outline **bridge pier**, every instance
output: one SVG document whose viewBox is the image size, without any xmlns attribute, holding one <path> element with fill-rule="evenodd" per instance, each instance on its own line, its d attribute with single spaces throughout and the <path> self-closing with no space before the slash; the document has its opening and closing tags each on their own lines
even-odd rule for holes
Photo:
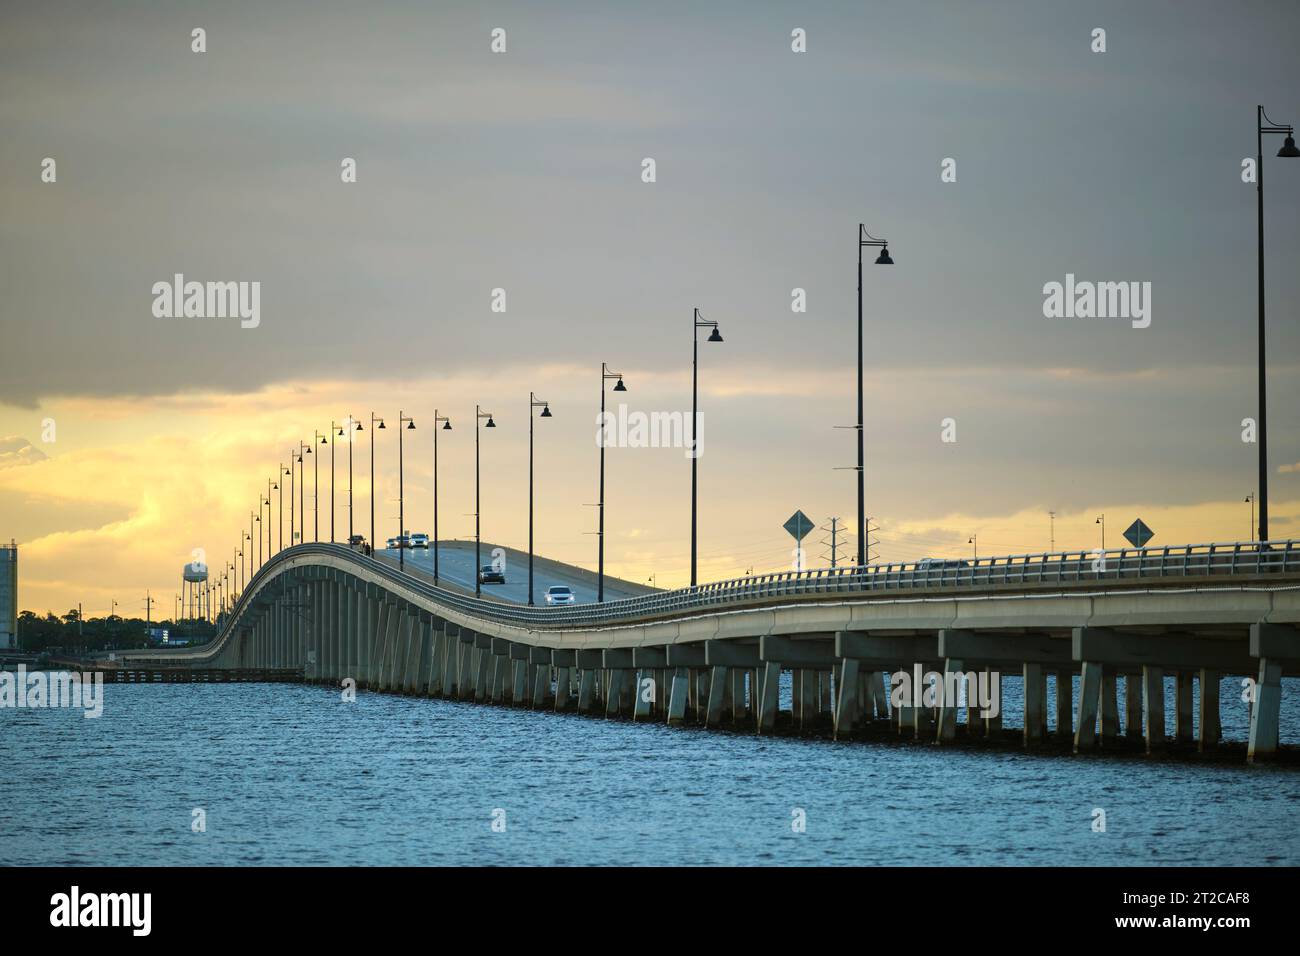
<svg viewBox="0 0 1300 956">
<path fill-rule="evenodd" d="M 1198 750 L 1204 752 L 1216 749 L 1221 735 L 1219 700 L 1219 672 L 1202 668 L 1199 673 L 1200 699 Z"/>
<path fill-rule="evenodd" d="M 1140 674 L 1125 674 L 1125 716 L 1124 721 L 1126 738 L 1134 741 L 1142 737 L 1142 696 Z"/>
<path fill-rule="evenodd" d="M 1026 747 L 1035 747 L 1042 743 L 1044 726 L 1046 721 L 1044 677 L 1041 663 L 1023 663 L 1022 669 L 1024 688 L 1024 709 L 1023 742 Z"/>
<path fill-rule="evenodd" d="M 1147 754 L 1163 749 L 1165 740 L 1165 706 L 1163 676 L 1163 671 L 1161 667 L 1143 665 L 1142 672 L 1144 715 L 1145 715 L 1144 732 Z"/>
<path fill-rule="evenodd" d="M 685 720 L 690 680 L 689 669 L 685 667 L 678 667 L 674 669 L 670 694 L 667 721 L 670 726 L 681 726 Z"/>
<path fill-rule="evenodd" d="M 1193 738 L 1193 689 L 1192 685 L 1193 677 L 1192 672 L 1181 668 L 1175 675 L 1175 741 L 1182 743 L 1192 742 Z"/>
</svg>

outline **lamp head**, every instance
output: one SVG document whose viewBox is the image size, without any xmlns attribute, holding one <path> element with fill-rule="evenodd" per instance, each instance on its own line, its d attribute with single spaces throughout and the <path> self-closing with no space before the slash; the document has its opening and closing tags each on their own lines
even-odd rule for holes
<svg viewBox="0 0 1300 956">
<path fill-rule="evenodd" d="M 413 430 L 415 427 L 413 421 L 408 421 L 407 428 L 407 430 Z"/>
<path fill-rule="evenodd" d="M 381 419 L 378 424 L 378 429 L 385 429 L 386 427 L 384 421 Z"/>
<path fill-rule="evenodd" d="M 1278 157 L 1287 158 L 1293 158 L 1300 157 L 1300 149 L 1297 148 L 1293 134 L 1289 134 L 1285 139 L 1283 145 L 1277 154 Z"/>
<path fill-rule="evenodd" d="M 451 427 L 450 421 L 446 421 L 443 426 L 443 430 L 452 430 L 452 425 Z"/>
<path fill-rule="evenodd" d="M 723 342 L 723 339 L 717 326 L 714 326 L 710 335 L 707 341 L 712 342 Z"/>
<path fill-rule="evenodd" d="M 339 429 L 337 433 L 338 436 L 342 436 L 344 433 L 342 428 L 339 428 Z"/>
<path fill-rule="evenodd" d="M 621 377 L 617 381 L 615 387 L 614 385 L 613 391 L 618 392 L 623 392 L 627 390 Z"/>
<path fill-rule="evenodd" d="M 895 264 L 886 245 L 882 247 L 881 251 L 875 261 L 875 264 L 882 265 L 890 265 Z"/>
<path fill-rule="evenodd" d="M 327 440 L 326 437 L 322 436 L 321 439 L 320 443 L 323 444 L 327 444 Z"/>
<path fill-rule="evenodd" d="M 552 417 L 552 414 L 549 410 L 549 405 L 544 405 L 543 410 L 539 416 L 543 418 Z"/>
</svg>

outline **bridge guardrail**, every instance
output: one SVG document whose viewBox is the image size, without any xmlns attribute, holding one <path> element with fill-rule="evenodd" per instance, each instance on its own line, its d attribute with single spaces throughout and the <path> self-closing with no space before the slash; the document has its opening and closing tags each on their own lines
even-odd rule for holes
<svg viewBox="0 0 1300 956">
<path fill-rule="evenodd" d="M 924 561 L 758 575 L 610 601 L 551 608 L 514 606 L 451 592 L 401 572 L 387 562 L 363 555 L 341 544 L 309 543 L 286 548 L 255 574 L 250 587 L 286 560 L 317 554 L 344 554 L 390 580 L 446 606 L 496 622 L 541 629 L 587 627 L 656 617 L 726 605 L 818 594 L 862 595 L 881 591 L 938 590 L 1020 585 L 1099 583 L 1146 578 L 1205 577 L 1243 577 L 1300 571 L 1300 541 L 1287 540 L 1260 545 L 1254 542 L 1217 543 L 1153 548 L 1061 552 L 936 561 Z M 248 588 L 233 611 L 236 618 L 244 608 Z"/>
</svg>

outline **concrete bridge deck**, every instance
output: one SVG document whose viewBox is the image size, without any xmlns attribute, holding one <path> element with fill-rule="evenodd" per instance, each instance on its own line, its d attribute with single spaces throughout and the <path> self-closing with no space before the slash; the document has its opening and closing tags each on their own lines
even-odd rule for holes
<svg viewBox="0 0 1300 956">
<path fill-rule="evenodd" d="M 1109 552 L 1103 561 L 1088 553 L 991 558 L 944 570 L 915 565 L 769 575 L 568 608 L 524 607 L 473 599 L 338 545 L 302 544 L 279 554 L 255 575 L 215 641 L 201 648 L 121 653 L 123 666 L 253 671 L 301 668 L 306 679 L 383 691 L 519 703 L 680 723 L 691 717 L 709 726 L 728 721 L 769 733 L 774 728 L 781 672 L 794 675 L 794 721 L 803 726 L 831 720 L 839 737 L 879 720 L 922 739 L 954 740 L 959 696 L 941 691 L 903 706 L 890 699 L 885 673 L 937 673 L 972 692 L 1014 671 L 1025 681 L 1024 743 L 1033 747 L 1045 738 L 1048 677 L 1057 686 L 1058 726 L 1070 729 L 1077 752 L 1115 744 L 1120 730 L 1117 683 L 1126 682 L 1125 737 L 1140 731 L 1149 752 L 1166 746 L 1164 674 L 1176 675 L 1174 740 L 1191 739 L 1193 683 L 1201 685 L 1199 747 L 1212 750 L 1219 743 L 1218 688 L 1221 675 L 1240 675 L 1253 681 L 1248 754 L 1251 761 L 1277 753 L 1282 675 L 1300 675 L 1300 542 L 1278 542 L 1267 546 L 1231 544 Z M 971 713 L 966 733 L 1001 733 L 1001 715 Z"/>
</svg>

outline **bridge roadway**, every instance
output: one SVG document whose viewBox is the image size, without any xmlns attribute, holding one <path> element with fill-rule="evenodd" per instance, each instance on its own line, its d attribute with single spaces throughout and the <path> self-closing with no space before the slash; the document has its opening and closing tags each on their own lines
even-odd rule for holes
<svg viewBox="0 0 1300 956">
<path fill-rule="evenodd" d="M 1133 550 L 983 558 L 952 569 L 910 564 L 766 575 L 565 608 L 524 607 L 465 595 L 339 545 L 305 544 L 282 551 L 254 575 L 216 639 L 205 647 L 121 653 L 123 667 L 251 670 L 301 668 L 306 680 L 336 685 L 348 680 L 370 690 L 500 703 L 753 729 L 833 727 L 836 738 L 858 736 L 881 729 L 940 743 L 963 736 L 1006 738 L 1000 714 L 967 707 L 965 724 L 958 722 L 958 697 L 942 689 L 948 681 L 989 689 L 1008 672 L 1024 677 L 1025 717 L 1019 734 L 1028 748 L 1046 743 L 1048 677 L 1057 686 L 1057 735 L 1077 752 L 1143 745 L 1149 753 L 1168 745 L 1164 674 L 1175 676 L 1173 741 L 1192 742 L 1193 683 L 1200 683 L 1199 750 L 1219 745 L 1219 677 L 1238 674 L 1254 681 L 1247 752 L 1250 762 L 1277 754 L 1282 676 L 1300 675 L 1300 541 Z M 890 699 L 885 674 L 939 672 L 940 692 L 915 701 Z M 792 712 L 776 711 L 782 671 L 793 675 Z M 1116 685 L 1123 680 L 1126 700 L 1121 722 Z"/>
<path fill-rule="evenodd" d="M 594 603 L 598 597 L 594 572 L 535 555 L 534 564 L 534 599 L 539 606 L 545 604 L 545 591 L 552 585 L 569 585 L 579 603 Z M 484 597 L 520 604 L 528 604 L 528 557 L 526 552 L 485 543 L 479 548 L 482 564 L 492 564 L 494 552 L 499 553 L 506 579 L 506 584 L 485 584 L 482 589 Z M 471 593 L 475 590 L 476 568 L 474 543 L 458 541 L 440 541 L 438 552 L 439 581 Z M 655 589 L 605 575 L 605 598 L 609 601 L 652 593 Z M 404 554 L 408 571 L 433 581 L 434 554 L 432 549 L 408 549 Z M 396 564 L 399 556 L 395 548 L 377 552 L 377 556 Z"/>
</svg>

